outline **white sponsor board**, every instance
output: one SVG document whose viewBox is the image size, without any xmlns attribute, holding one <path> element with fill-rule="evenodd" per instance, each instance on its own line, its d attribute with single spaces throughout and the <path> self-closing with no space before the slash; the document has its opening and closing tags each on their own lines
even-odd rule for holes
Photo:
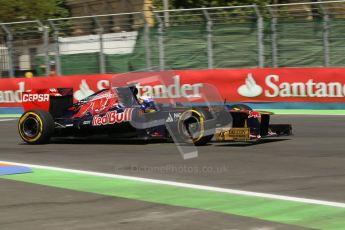
<svg viewBox="0 0 345 230">
<path fill-rule="evenodd" d="M 90 53 L 96 52 L 100 52 L 100 35 L 86 35 L 88 36 L 66 37 L 59 37 L 59 45 L 60 53 L 65 55 L 69 54 Z M 136 31 L 128 32 L 112 33 L 104 34 L 102 35 L 103 43 L 103 54 L 128 54 L 133 52 L 138 34 L 137 30 Z"/>
</svg>

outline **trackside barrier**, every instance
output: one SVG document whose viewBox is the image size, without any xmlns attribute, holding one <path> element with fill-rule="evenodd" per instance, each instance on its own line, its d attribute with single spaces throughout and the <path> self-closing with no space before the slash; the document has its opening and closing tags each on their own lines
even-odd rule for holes
<svg viewBox="0 0 345 230">
<path fill-rule="evenodd" d="M 332 109 L 345 110 L 345 68 L 264 68 L 262 69 L 227 69 L 205 70 L 184 70 L 174 71 L 175 75 L 171 76 L 171 80 L 168 85 L 152 84 L 147 84 L 140 82 L 135 83 L 141 95 L 152 96 L 161 100 L 172 98 L 176 101 L 184 102 L 191 98 L 195 104 L 204 102 L 201 96 L 203 92 L 205 85 L 214 85 L 219 92 L 223 101 L 215 101 L 211 103 L 247 103 L 254 108 L 269 109 Z M 21 107 L 21 92 L 31 89 L 52 88 L 59 88 L 74 87 L 74 100 L 80 100 L 93 93 L 110 86 L 111 79 L 122 76 L 120 75 L 106 74 L 98 74 L 94 75 L 80 75 L 65 77 L 42 77 L 27 79 L 22 78 L 8 79 L 0 79 L 0 108 L 12 108 Z"/>
</svg>

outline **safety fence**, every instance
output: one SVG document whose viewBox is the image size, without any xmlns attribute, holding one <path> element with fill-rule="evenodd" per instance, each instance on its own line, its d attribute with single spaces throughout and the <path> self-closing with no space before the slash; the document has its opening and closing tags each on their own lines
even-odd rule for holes
<svg viewBox="0 0 345 230">
<path fill-rule="evenodd" d="M 345 65 L 345 11 L 345 1 L 336 1 L 284 4 L 260 6 L 255 5 L 190 9 L 177 9 L 164 11 L 139 12 L 53 19 L 45 21 L 32 21 L 8 23 L 0 23 L 0 77 L 28 76 L 32 74 L 37 76 L 109 73 L 116 73 L 151 68 L 158 65 L 161 70 L 172 69 L 200 69 L 266 67 L 337 67 Z"/>
</svg>

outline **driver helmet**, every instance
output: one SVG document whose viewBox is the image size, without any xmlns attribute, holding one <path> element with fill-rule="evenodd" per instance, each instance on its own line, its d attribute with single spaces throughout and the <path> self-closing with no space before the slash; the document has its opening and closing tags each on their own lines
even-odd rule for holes
<svg viewBox="0 0 345 230">
<path fill-rule="evenodd" d="M 153 110 L 157 109 L 155 107 L 154 101 L 151 97 L 147 96 L 140 96 L 138 100 L 141 107 L 144 111 L 147 110 Z"/>
</svg>

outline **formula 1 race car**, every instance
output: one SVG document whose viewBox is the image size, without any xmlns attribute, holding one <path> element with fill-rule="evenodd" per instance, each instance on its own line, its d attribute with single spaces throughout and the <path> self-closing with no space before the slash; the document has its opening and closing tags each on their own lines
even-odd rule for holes
<svg viewBox="0 0 345 230">
<path fill-rule="evenodd" d="M 264 137 L 291 134 L 291 125 L 286 124 L 276 125 L 270 125 L 269 121 L 271 113 L 254 111 L 244 105 L 223 106 L 215 107 L 190 107 L 182 105 L 162 105 L 149 98 L 138 98 L 138 89 L 134 86 L 116 87 L 102 90 L 73 104 L 73 89 L 66 88 L 34 90 L 23 92 L 22 97 L 24 113 L 19 120 L 18 127 L 20 136 L 27 144 L 39 144 L 48 143 L 52 137 L 82 137 L 96 135 L 107 135 L 115 139 L 132 138 L 145 140 L 156 139 L 172 139 L 176 142 L 192 143 L 196 145 L 204 145 L 214 138 L 218 141 L 257 141 Z"/>
</svg>

